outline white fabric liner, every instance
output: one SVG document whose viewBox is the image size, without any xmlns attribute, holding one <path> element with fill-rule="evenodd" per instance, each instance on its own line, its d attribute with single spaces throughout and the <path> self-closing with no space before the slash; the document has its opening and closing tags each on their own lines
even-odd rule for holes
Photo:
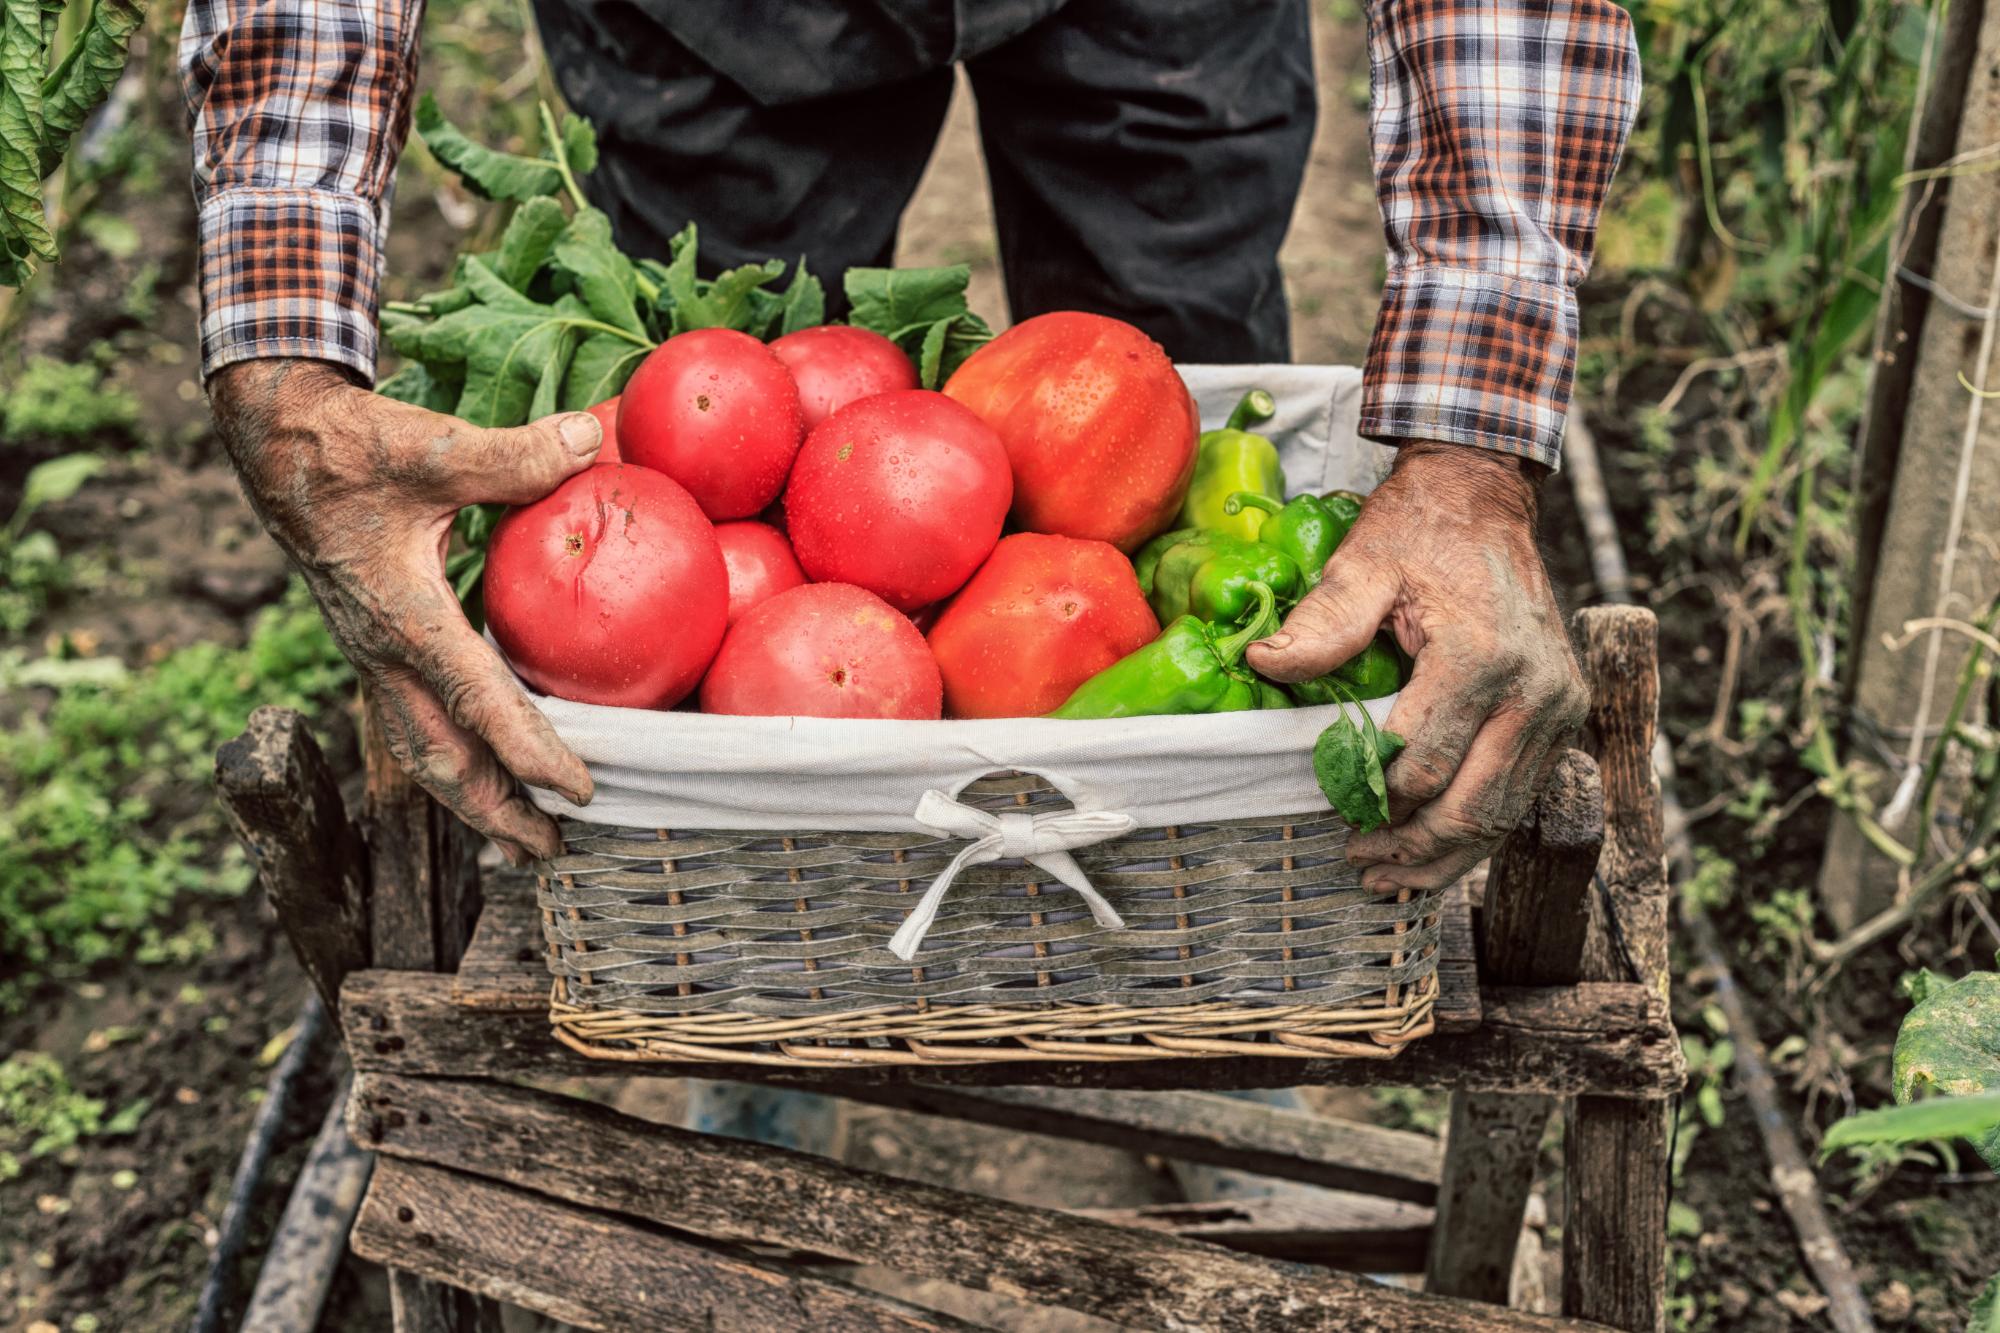
<svg viewBox="0 0 2000 1333">
<path fill-rule="evenodd" d="M 933 789 L 951 797 L 982 775 L 1012 770 L 1039 774 L 1063 792 L 1076 810 L 1124 815 L 1141 829 L 1325 809 L 1309 760 L 1313 740 L 1335 715 L 1335 707 L 1104 721 L 1024 719 L 921 721 L 722 716 L 581 704 L 530 693 L 562 739 L 585 761 L 596 783 L 595 800 L 580 809 L 549 790 L 529 790 L 541 810 L 598 824 L 648 828 L 768 831 L 803 829 L 891 832 L 947 831 L 917 818 L 918 806 Z M 1277 416 L 1260 429 L 1279 446 L 1290 491 L 1369 490 L 1387 473 L 1393 450 L 1357 438 L 1360 371 L 1349 367 L 1269 366 L 1185 366 L 1180 369 L 1200 408 L 1204 430 L 1220 426 L 1249 387 L 1264 387 L 1277 398 Z M 1393 705 L 1393 696 L 1366 705 L 1379 724 Z"/>
</svg>

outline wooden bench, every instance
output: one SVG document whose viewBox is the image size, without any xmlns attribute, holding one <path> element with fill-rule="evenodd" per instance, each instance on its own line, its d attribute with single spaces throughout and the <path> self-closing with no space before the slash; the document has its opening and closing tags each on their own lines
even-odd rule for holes
<svg viewBox="0 0 2000 1333">
<path fill-rule="evenodd" d="M 313 982 L 336 1008 L 356 1075 L 349 1113 L 355 1139 L 381 1155 L 351 1239 L 355 1252 L 389 1267 L 398 1330 L 490 1328 L 497 1300 L 590 1328 L 953 1329 L 972 1325 L 839 1279 L 828 1262 L 877 1265 L 1145 1328 L 1290 1329 L 1663 1328 L 1669 1106 L 1684 1077 L 1666 992 L 1666 886 L 1658 799 L 1650 764 L 1657 694 L 1656 629 L 1649 612 L 1609 607 L 1583 612 L 1576 623 L 1595 698 L 1586 751 L 1567 754 L 1534 813 L 1495 857 L 1482 892 L 1458 893 L 1447 921 L 1437 1032 L 1387 1062 L 1277 1057 L 823 1070 L 588 1060 L 551 1036 L 541 930 L 528 883 L 505 874 L 481 885 L 467 835 L 370 745 L 367 810 L 354 825 L 301 718 L 267 709 L 217 757 L 221 793 Z M 1325 1187 L 1331 1195 L 1076 1214 L 1035 1208 L 862 1171 L 809 1155 L 660 1126 L 523 1082 L 690 1075 L 792 1085 L 910 1111 L 1108 1144 Z M 1545 1124 L 1558 1098 L 1565 1104 L 1562 1319 L 1503 1308 Z M 1452 1091 L 1448 1141 L 1221 1097 L 1222 1089 L 1387 1084 Z M 1425 1273 L 1422 1295 L 1337 1270 Z"/>
</svg>

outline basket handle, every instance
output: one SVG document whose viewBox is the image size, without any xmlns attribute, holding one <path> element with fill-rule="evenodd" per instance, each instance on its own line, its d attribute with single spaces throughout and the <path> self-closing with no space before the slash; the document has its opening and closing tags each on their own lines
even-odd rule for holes
<svg viewBox="0 0 2000 1333">
<path fill-rule="evenodd" d="M 940 835 L 966 839 L 967 843 L 936 878 L 889 942 L 889 950 L 902 961 L 912 961 L 958 874 L 968 867 L 1015 856 L 1037 865 L 1082 897 L 1098 925 L 1108 928 L 1123 928 L 1125 923 L 1108 901 L 1095 889 L 1070 852 L 1120 837 L 1136 828 L 1136 821 L 1121 812 L 1065 810 L 1036 814 L 1017 811 L 996 814 L 967 805 L 934 788 L 921 798 L 913 815 L 917 822 Z"/>
</svg>

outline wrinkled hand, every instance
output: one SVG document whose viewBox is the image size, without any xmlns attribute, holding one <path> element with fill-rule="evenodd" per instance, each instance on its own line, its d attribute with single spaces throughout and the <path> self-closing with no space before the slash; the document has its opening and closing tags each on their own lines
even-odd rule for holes
<svg viewBox="0 0 2000 1333">
<path fill-rule="evenodd" d="M 1466 446 L 1414 443 L 1402 446 L 1390 477 L 1369 497 L 1354 527 L 1327 565 L 1321 584 L 1294 609 L 1278 633 L 1248 650 L 1253 668 L 1284 682 L 1307 679 L 1334 668 L 1363 649 L 1384 621 L 1416 666 L 1386 723 L 1409 743 L 1385 771 L 1392 824 L 1350 839 L 1347 858 L 1363 870 L 1362 885 L 1377 892 L 1442 887 L 1490 853 L 1527 811 L 1587 710 L 1588 696 L 1535 542 L 1537 485 L 1513 459 Z"/>
<path fill-rule="evenodd" d="M 388 748 L 407 773 L 518 863 L 525 852 L 551 857 L 561 850 L 555 824 L 521 796 L 513 777 L 584 803 L 592 797 L 592 779 L 465 618 L 444 574 L 444 556 L 453 518 L 467 504 L 533 502 L 594 460 L 601 428 L 589 414 L 556 415 L 517 429 L 491 430 L 372 394 L 326 362 L 259 359 L 228 366 L 213 377 L 208 389 L 221 434 L 261 521 L 300 568 L 336 641 L 377 701 Z"/>
</svg>

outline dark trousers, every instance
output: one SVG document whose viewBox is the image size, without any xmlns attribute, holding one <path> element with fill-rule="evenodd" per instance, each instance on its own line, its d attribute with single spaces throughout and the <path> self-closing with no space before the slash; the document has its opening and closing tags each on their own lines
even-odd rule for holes
<svg viewBox="0 0 2000 1333">
<path fill-rule="evenodd" d="M 699 224 L 703 269 L 802 254 L 838 304 L 839 275 L 848 267 L 890 264 L 899 222 L 938 137 L 958 62 L 966 66 L 976 98 L 1010 311 L 1016 321 L 1053 309 L 1092 310 L 1136 323 L 1181 361 L 1233 362 L 1289 360 L 1288 312 L 1276 255 L 1299 192 L 1316 110 L 1306 0 L 602 0 L 535 0 L 546 47 L 566 99 L 599 127 L 601 162 L 590 187 L 629 251 L 664 256 L 668 239 L 690 219 Z"/>
</svg>

